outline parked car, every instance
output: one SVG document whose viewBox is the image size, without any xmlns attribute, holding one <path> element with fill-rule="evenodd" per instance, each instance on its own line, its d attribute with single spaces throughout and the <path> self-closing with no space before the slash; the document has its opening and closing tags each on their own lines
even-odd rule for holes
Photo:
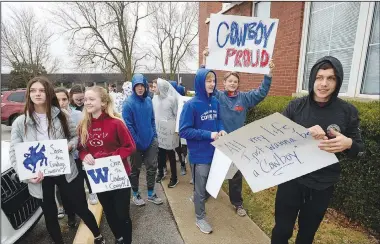
<svg viewBox="0 0 380 244">
<path fill-rule="evenodd" d="M 11 126 L 14 120 L 22 113 L 23 113 L 25 102 L 25 98 L 26 90 L 24 89 L 19 89 L 17 90 L 7 91 L 3 91 L 1 97 L 2 97 L 1 104 L 1 123 L 7 125 L 7 126 Z"/>
<path fill-rule="evenodd" d="M 32 197 L 29 193 L 27 184 L 18 181 L 15 170 L 11 166 L 9 159 L 9 153 L 10 141 L 1 141 L 1 244 L 13 244 L 23 236 L 28 230 L 32 229 L 42 216 L 42 210 L 38 203 L 36 198 Z"/>
</svg>

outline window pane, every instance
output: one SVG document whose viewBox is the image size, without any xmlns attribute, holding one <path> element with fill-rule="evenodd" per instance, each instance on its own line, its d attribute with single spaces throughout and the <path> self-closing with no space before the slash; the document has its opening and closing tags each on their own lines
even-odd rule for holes
<svg viewBox="0 0 380 244">
<path fill-rule="evenodd" d="M 313 11 L 315 11 L 323 9 L 330 7 L 332 7 L 334 4 L 334 2 L 316 2 L 314 3 L 313 4 Z"/>
<path fill-rule="evenodd" d="M 363 81 L 361 91 L 362 94 L 376 95 L 380 95 L 380 79 L 379 70 L 380 64 L 379 60 L 380 54 L 380 44 L 379 27 L 380 29 L 379 23 L 380 21 L 379 16 L 379 12 L 380 4 L 377 2 L 375 6 L 375 10 L 372 23 L 370 41 L 367 53 L 366 63 L 364 71 Z"/>
<path fill-rule="evenodd" d="M 338 58 L 342 63 L 344 71 L 344 77 L 343 84 L 340 90 L 341 94 L 347 92 L 348 84 L 349 79 L 356 35 L 360 6 L 360 2 L 337 2 L 333 3 L 329 2 L 312 2 L 311 6 L 306 54 L 304 70 L 303 90 L 308 90 L 309 75 L 312 67 L 318 59 L 328 55 Z"/>
<path fill-rule="evenodd" d="M 270 14 L 271 2 L 259 2 L 255 4 L 255 17 L 270 18 Z"/>
<path fill-rule="evenodd" d="M 24 102 L 25 94 L 25 92 L 16 92 L 11 94 L 10 94 L 8 98 L 7 99 L 8 101 L 19 102 Z"/>
</svg>

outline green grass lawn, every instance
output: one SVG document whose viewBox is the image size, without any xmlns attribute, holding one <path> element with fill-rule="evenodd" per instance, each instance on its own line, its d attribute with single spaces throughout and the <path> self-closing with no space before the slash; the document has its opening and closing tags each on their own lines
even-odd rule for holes
<svg viewBox="0 0 380 244">
<path fill-rule="evenodd" d="M 244 180 L 243 183 L 243 192 L 244 206 L 246 209 L 250 218 L 270 237 L 272 229 L 274 225 L 274 206 L 276 190 L 276 187 L 271 188 L 254 194 Z M 357 228 L 344 227 L 333 217 L 327 214 L 324 219 L 315 237 L 314 243 L 327 244 L 374 244 L 379 243 L 377 240 L 367 234 L 363 231 L 356 230 Z M 298 228 L 297 223 L 294 229 L 293 236 L 289 243 L 294 243 Z M 226 180 L 223 185 L 223 189 L 228 195 L 228 184 Z"/>
</svg>

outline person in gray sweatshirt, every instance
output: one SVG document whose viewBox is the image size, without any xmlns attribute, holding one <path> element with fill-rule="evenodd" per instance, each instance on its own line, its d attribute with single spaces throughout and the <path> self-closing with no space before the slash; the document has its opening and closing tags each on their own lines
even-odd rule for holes
<svg viewBox="0 0 380 244">
<path fill-rule="evenodd" d="M 216 90 L 216 97 L 220 104 L 220 115 L 226 132 L 230 133 L 244 126 L 249 109 L 257 105 L 266 97 L 269 92 L 272 81 L 272 73 L 274 66 L 274 64 L 271 60 L 269 64 L 270 72 L 268 75 L 264 75 L 264 79 L 258 89 L 253 89 L 247 92 L 239 92 L 239 86 L 240 78 L 238 72 L 227 72 L 224 76 L 224 83 L 225 91 Z M 246 211 L 243 207 L 242 190 L 242 173 L 238 170 L 233 178 L 229 180 L 229 195 L 231 204 L 234 205 L 237 214 L 242 217 L 246 215 Z M 203 67 L 205 64 L 205 58 L 209 53 L 207 46 L 203 53 Z"/>
</svg>

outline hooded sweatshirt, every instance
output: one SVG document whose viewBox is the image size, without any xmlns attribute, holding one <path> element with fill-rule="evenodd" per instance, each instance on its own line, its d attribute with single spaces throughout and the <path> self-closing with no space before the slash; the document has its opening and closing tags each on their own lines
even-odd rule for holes
<svg viewBox="0 0 380 244">
<path fill-rule="evenodd" d="M 127 173 L 129 176 L 131 171 L 130 166 L 127 159 L 136 149 L 134 141 L 130 133 L 125 125 L 121 120 L 113 118 L 103 112 L 98 119 L 92 118 L 91 123 L 88 130 L 89 136 L 87 142 L 84 147 L 81 143 L 79 138 L 78 146 L 79 156 L 82 162 L 87 154 L 91 154 L 95 159 L 104 157 L 120 155 Z"/>
<path fill-rule="evenodd" d="M 128 97 L 123 106 L 122 116 L 136 144 L 137 149 L 144 151 L 150 146 L 153 141 L 157 137 L 153 107 L 151 98 L 148 96 L 149 88 L 148 83 L 145 77 L 141 74 L 135 74 L 132 78 L 132 84 L 133 94 L 129 97 Z M 142 96 L 138 96 L 135 90 L 136 85 L 143 84 L 145 88 L 145 92 Z"/>
<path fill-rule="evenodd" d="M 344 136 L 351 138 L 353 142 L 351 148 L 343 152 L 345 154 L 352 157 L 361 156 L 364 151 L 364 145 L 362 141 L 359 126 L 359 121 L 358 110 L 351 104 L 338 98 L 339 91 L 342 85 L 343 79 L 343 68 L 339 60 L 331 56 L 327 56 L 318 60 L 311 70 L 309 80 L 309 95 L 291 101 L 283 113 L 283 115 L 295 122 L 307 128 L 318 125 L 325 131 L 326 135 L 330 138 L 327 128 L 336 127 Z M 337 83 L 336 88 L 329 101 L 323 104 L 318 104 L 314 99 L 314 85 L 317 74 L 321 66 L 326 63 L 330 63 L 334 69 Z M 321 190 L 328 188 L 338 182 L 340 174 L 340 164 L 336 163 L 298 178 L 296 180 L 300 183 L 312 189 Z M 342 153 L 337 153 L 338 158 L 342 157 Z"/>
<path fill-rule="evenodd" d="M 153 99 L 153 103 L 155 118 L 155 122 L 164 121 L 169 121 L 173 122 L 173 126 L 171 129 L 174 133 L 178 106 L 177 99 L 173 93 L 177 93 L 174 88 L 169 84 L 171 83 L 161 79 L 157 79 L 157 89 L 159 93 L 158 95 L 156 94 Z M 173 141 L 178 141 L 179 145 L 179 139 L 177 134 L 172 135 Z M 167 148 L 163 146 L 161 140 L 159 140 L 159 147 L 167 149 L 175 149 L 173 148 Z M 161 136 L 160 131 L 157 131 L 158 135 Z M 162 137 L 165 138 L 167 137 Z"/>
<path fill-rule="evenodd" d="M 164 120 L 168 121 L 171 120 L 175 121 L 176 119 L 178 106 L 177 99 L 171 95 L 169 93 L 169 89 L 174 89 L 170 87 L 170 86 L 169 82 L 159 79 L 158 78 L 157 84 L 157 88 L 159 92 L 159 94 L 154 96 L 153 100 L 153 104 L 155 116 L 156 121 L 157 120 Z"/>
<path fill-rule="evenodd" d="M 213 92 L 209 97 L 208 95 L 205 86 L 206 75 L 210 72 L 215 73 L 208 69 L 200 68 L 197 72 L 195 78 L 195 97 L 185 103 L 180 117 L 179 130 L 180 137 L 186 139 L 189 152 L 189 161 L 193 164 L 211 164 L 215 148 L 211 143 L 214 139 L 211 139 L 211 132 L 219 132 L 224 129 L 220 116 L 219 103 L 215 96 L 215 87 Z"/>
<path fill-rule="evenodd" d="M 226 132 L 230 133 L 240 128 L 244 125 L 246 118 L 247 113 L 249 109 L 255 106 L 261 102 L 267 95 L 269 91 L 272 81 L 272 77 L 265 75 L 260 87 L 257 89 L 252 90 L 248 92 L 239 92 L 239 91 L 232 95 L 229 95 L 227 91 L 216 91 L 216 97 L 220 104 L 220 109 L 221 119 Z"/>
<path fill-rule="evenodd" d="M 185 96 L 186 95 L 185 92 L 185 87 L 179 84 L 177 86 L 177 90 L 180 95 Z"/>
</svg>

